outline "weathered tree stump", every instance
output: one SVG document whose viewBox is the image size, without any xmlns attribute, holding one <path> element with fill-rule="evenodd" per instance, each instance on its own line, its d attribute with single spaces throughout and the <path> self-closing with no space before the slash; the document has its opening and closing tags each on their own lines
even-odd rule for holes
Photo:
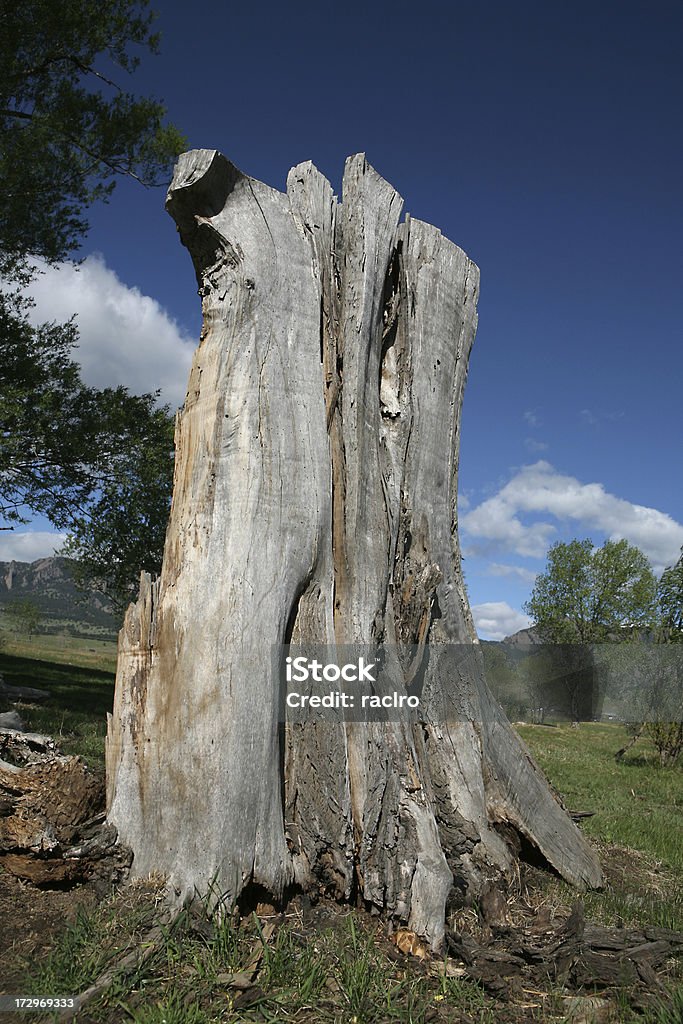
<svg viewBox="0 0 683 1024">
<path fill-rule="evenodd" d="M 163 871 L 182 896 L 211 888 L 233 904 L 253 884 L 279 898 L 291 883 L 344 898 L 357 895 L 440 946 L 448 894 L 478 893 L 485 880 L 509 873 L 517 853 L 503 836 L 519 836 L 576 885 L 600 885 L 600 865 L 490 695 L 477 658 L 466 658 L 457 672 L 439 655 L 448 645 L 477 643 L 460 570 L 456 493 L 460 411 L 475 327 L 479 269 L 434 227 L 408 217 L 399 224 L 403 200 L 358 154 L 346 162 L 341 205 L 312 163 L 300 164 L 289 173 L 286 195 L 250 178 L 215 151 L 199 150 L 181 156 L 166 202 L 195 265 L 205 319 L 177 429 L 174 494 L 161 578 L 143 578 L 138 603 L 129 608 L 120 638 L 115 704 L 107 741 L 108 816 L 134 854 L 134 872 Z M 419 653 L 423 684 L 423 721 L 278 723 L 278 681 L 272 673 L 272 648 L 290 641 L 410 646 Z"/>
</svg>

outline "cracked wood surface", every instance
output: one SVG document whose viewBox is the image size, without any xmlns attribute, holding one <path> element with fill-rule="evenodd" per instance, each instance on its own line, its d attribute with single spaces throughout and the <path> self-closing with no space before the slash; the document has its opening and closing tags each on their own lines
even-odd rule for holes
<svg viewBox="0 0 683 1024">
<path fill-rule="evenodd" d="M 402 199 L 359 154 L 347 160 L 340 204 L 326 180 L 309 161 L 290 171 L 286 195 L 246 176 L 216 151 L 201 150 L 182 155 L 166 202 L 194 262 L 203 308 L 203 327 L 177 429 L 174 494 L 161 577 L 154 584 L 143 578 L 139 601 L 128 611 L 120 639 L 115 706 L 107 740 L 108 815 L 135 854 L 135 872 L 167 872 L 181 896 L 213 886 L 231 903 L 253 882 L 280 896 L 291 881 L 348 898 L 355 892 L 439 946 L 443 939 L 446 901 L 479 891 L 487 878 L 510 871 L 514 856 L 500 834 L 511 827 L 535 844 L 550 864 L 577 885 L 600 884 L 600 865 L 487 691 L 460 568 L 456 484 L 461 406 L 477 318 L 478 268 L 434 227 L 401 215 Z M 413 653 L 390 668 L 404 686 L 420 672 L 424 680 L 425 722 L 279 724 L 273 649 L 290 642 L 385 643 Z M 471 653 L 454 674 L 440 655 L 444 644 L 470 644 Z"/>
</svg>

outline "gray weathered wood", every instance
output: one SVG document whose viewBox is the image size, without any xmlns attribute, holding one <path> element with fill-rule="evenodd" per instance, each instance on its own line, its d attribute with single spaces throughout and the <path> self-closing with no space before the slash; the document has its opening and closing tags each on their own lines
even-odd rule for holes
<svg viewBox="0 0 683 1024">
<path fill-rule="evenodd" d="M 135 854 L 135 872 L 165 871 L 181 897 L 211 887 L 231 904 L 254 882 L 279 898 L 290 882 L 347 897 L 354 891 L 439 946 L 450 892 L 475 894 L 489 877 L 510 873 L 515 858 L 499 829 L 521 832 L 571 882 L 596 886 L 602 880 L 597 860 L 487 691 L 460 569 L 456 484 L 461 406 L 476 318 L 479 271 L 463 252 L 433 227 L 408 217 L 400 224 L 402 199 L 358 154 L 346 162 L 341 205 L 326 180 L 309 162 L 292 169 L 285 195 L 243 174 L 218 152 L 200 150 L 180 157 L 167 204 L 194 262 L 203 308 L 203 327 L 177 429 L 174 495 L 160 580 L 143 577 L 139 601 L 129 609 L 120 638 L 115 705 L 107 739 L 108 815 Z M 424 676 L 425 723 L 291 723 L 280 730 L 272 650 L 290 639 L 326 643 L 383 643 L 413 650 L 411 666 L 394 666 L 404 680 L 419 670 Z M 442 654 L 450 644 L 470 645 L 457 674 Z"/>
</svg>

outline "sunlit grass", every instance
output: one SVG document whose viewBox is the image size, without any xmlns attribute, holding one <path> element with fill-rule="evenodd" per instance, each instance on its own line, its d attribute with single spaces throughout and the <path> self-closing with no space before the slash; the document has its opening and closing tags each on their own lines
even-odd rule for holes
<svg viewBox="0 0 683 1024">
<path fill-rule="evenodd" d="M 188 913 L 163 932 L 163 940 L 143 965 L 119 972 L 103 997 L 89 1005 L 84 1019 L 95 1024 L 116 1020 L 145 1024 L 177 1024 L 309 1022 L 313 1024 L 423 1024 L 462 1021 L 492 1024 L 502 1018 L 500 1005 L 471 980 L 440 975 L 412 957 L 391 956 L 379 921 L 353 911 L 338 914 L 332 926 L 309 927 L 295 911 L 280 919 L 273 933 L 254 915 L 239 922 L 232 914 L 212 915 L 206 909 L 200 923 Z M 612 868 L 605 891 L 583 895 L 587 917 L 611 924 L 644 924 L 683 929 L 683 893 L 674 879 L 683 866 L 682 769 L 662 769 L 652 746 L 642 739 L 620 764 L 613 757 L 626 738 L 621 726 L 585 723 L 579 727 L 520 726 L 519 731 L 570 810 L 596 812 L 580 826 L 595 839 Z M 47 705 L 19 708 L 30 728 L 55 735 L 64 751 L 82 754 L 101 767 L 106 713 L 111 708 L 114 675 L 97 668 L 32 658 L 5 650 L 0 656 L 0 669 L 9 684 L 36 686 L 51 693 Z M 162 911 L 148 901 L 140 905 L 124 896 L 79 915 L 58 940 L 48 960 L 33 972 L 26 991 L 72 993 L 85 989 L 106 969 L 119 967 L 125 955 L 138 947 Z M 681 992 L 676 988 L 640 1021 L 650 1024 L 680 1019 Z M 542 882 L 544 897 L 566 906 L 576 899 L 575 891 L 550 875 Z M 525 1020 L 546 1020 L 552 985 L 539 1010 L 530 1009 Z M 622 848 L 619 859 L 606 843 Z M 621 1021 L 632 1021 L 625 1008 Z"/>
<path fill-rule="evenodd" d="M 50 634 L 36 634 L 29 636 L 9 631 L 0 633 L 0 651 L 4 654 L 27 659 L 111 672 L 115 672 L 116 662 L 116 643 L 109 640 L 105 640 Z"/>
<path fill-rule="evenodd" d="M 613 755 L 625 744 L 627 736 L 623 726 L 592 723 L 583 723 L 578 727 L 517 726 L 519 732 L 570 810 L 593 811 L 595 816 L 584 820 L 582 827 L 586 833 L 607 842 L 630 847 L 655 857 L 674 869 L 683 870 L 683 771 L 679 768 L 661 768 L 653 745 L 644 736 L 619 763 Z"/>
<path fill-rule="evenodd" d="M 680 878 L 683 865 L 683 772 L 680 768 L 662 768 L 652 744 L 644 736 L 619 763 L 613 755 L 625 744 L 626 733 L 622 725 L 583 723 L 578 727 L 517 726 L 518 730 L 570 811 L 594 811 L 593 817 L 583 819 L 580 828 L 598 843 L 608 874 L 605 890 L 584 894 L 585 914 L 610 925 L 622 923 L 648 925 L 683 930 L 683 885 Z M 575 897 L 569 886 L 558 881 L 552 884 L 562 900 L 569 902 Z"/>
<path fill-rule="evenodd" d="M 30 656 L 14 653 L 25 648 L 20 645 L 7 645 L 0 653 L 0 671 L 6 684 L 40 689 L 51 695 L 45 703 L 35 703 L 28 700 L 16 704 L 16 709 L 28 730 L 52 736 L 63 753 L 81 755 L 91 767 L 102 769 L 104 765 L 104 742 L 106 734 L 106 713 L 111 710 L 113 701 L 114 677 L 110 653 L 95 652 L 95 658 L 89 650 L 74 645 L 69 651 L 69 657 L 60 661 L 33 657 L 40 651 L 31 647 Z M 91 642 L 78 641 L 85 647 Z M 94 667 L 103 664 L 110 668 Z M 10 707 L 7 703 L 0 710 Z"/>
</svg>

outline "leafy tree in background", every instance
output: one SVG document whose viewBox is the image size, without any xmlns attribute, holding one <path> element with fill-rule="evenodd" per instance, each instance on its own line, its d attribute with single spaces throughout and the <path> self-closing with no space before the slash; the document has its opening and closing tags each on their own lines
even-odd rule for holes
<svg viewBox="0 0 683 1024">
<path fill-rule="evenodd" d="M 518 719 L 526 713 L 529 706 L 529 696 L 527 692 L 526 680 L 523 674 L 519 672 L 517 663 L 512 654 L 510 646 L 503 643 L 484 641 L 481 645 L 481 653 L 483 657 L 487 683 L 510 720 Z"/>
<path fill-rule="evenodd" d="M 663 642 L 674 643 L 683 643 L 683 546 L 680 555 L 676 563 L 665 570 L 660 580 L 657 594 Z"/>
<path fill-rule="evenodd" d="M 25 321 L 20 325 L 10 322 L 10 329 L 5 332 L 5 304 L 0 294 L 0 335 L 4 357 L 0 367 L 0 513 L 7 524 L 26 521 L 26 509 L 45 515 L 56 527 L 70 531 L 71 539 L 63 553 L 80 560 L 73 572 L 80 586 L 95 586 L 108 594 L 117 608 L 131 599 L 141 570 L 159 572 L 172 486 L 174 418 L 168 407 L 158 407 L 156 395 L 132 395 L 123 387 L 96 389 L 85 387 L 69 351 L 76 334 L 74 324 L 32 327 Z"/>
<path fill-rule="evenodd" d="M 122 396 L 119 390 L 107 393 L 113 421 L 117 405 L 126 430 L 126 451 L 113 454 L 95 496 L 89 504 L 88 513 L 72 520 L 69 539 L 61 553 L 74 559 L 72 571 L 78 586 L 97 589 L 108 595 L 115 609 L 119 611 L 135 598 L 141 570 L 157 575 L 160 568 L 172 491 L 174 418 L 166 408 L 155 408 L 152 396 Z"/>
<path fill-rule="evenodd" d="M 113 79 L 134 70 L 140 60 L 135 50 L 158 51 L 158 36 L 152 33 L 152 17 L 146 0 L 70 0 L 58 4 L 51 0 L 0 0 L 0 183 L 3 202 L 0 211 L 0 245 L 4 274 L 27 266 L 27 258 L 36 257 L 51 262 L 63 260 L 77 248 L 88 227 L 85 211 L 95 201 L 109 198 L 119 176 L 126 175 L 150 185 L 167 179 L 170 163 L 185 143 L 175 127 L 163 125 L 164 108 L 157 100 L 135 97 Z"/>
<path fill-rule="evenodd" d="M 634 634 L 638 629 L 651 627 L 655 620 L 657 581 L 646 557 L 639 549 L 624 540 L 606 542 L 601 548 L 595 549 L 591 539 L 553 544 L 548 553 L 546 571 L 537 577 L 531 596 L 523 608 L 534 620 L 534 627 L 544 641 L 556 644 L 588 644 L 619 640 Z"/>
<path fill-rule="evenodd" d="M 567 676 L 574 679 L 576 700 L 594 670 L 594 659 L 587 645 L 609 643 L 609 647 L 598 652 L 598 660 L 614 696 L 639 713 L 631 726 L 632 740 L 615 754 L 619 761 L 644 733 L 651 738 L 663 767 L 676 765 L 683 750 L 683 692 L 681 688 L 680 660 L 669 645 L 683 641 L 683 554 L 657 581 L 644 554 L 625 541 L 609 542 L 595 550 L 590 540 L 575 540 L 568 544 L 558 543 L 549 550 L 546 572 L 538 577 L 525 609 L 535 620 L 535 627 L 543 639 L 552 644 L 581 646 L 560 647 L 560 659 L 584 663 L 584 670 Z"/>
<path fill-rule="evenodd" d="M 19 632 L 31 637 L 36 630 L 38 624 L 41 618 L 41 612 L 35 602 L 28 598 L 23 599 L 16 599 L 5 604 L 4 609 L 4 613 L 14 624 L 15 629 Z"/>
<path fill-rule="evenodd" d="M 656 719 L 647 723 L 646 729 L 659 754 L 660 763 L 666 767 L 673 767 L 679 760 L 683 751 L 683 700 L 682 659 L 680 654 L 676 654 L 672 664 L 666 693 L 667 703 L 672 713 L 668 715 L 658 715 Z M 659 618 L 658 639 L 661 644 L 683 644 L 683 547 L 681 553 L 676 563 L 665 570 L 658 585 L 657 595 Z"/>
<path fill-rule="evenodd" d="M 176 128 L 163 124 L 164 108 L 157 100 L 136 97 L 115 81 L 136 69 L 139 51 L 156 52 L 158 44 L 146 0 L 66 0 L 58 5 L 51 0 L 0 1 L 0 253 L 0 515 L 8 525 L 26 521 L 29 513 L 39 513 L 73 534 L 72 551 L 83 558 L 83 582 L 90 566 L 103 579 L 104 536 L 108 529 L 108 590 L 126 595 L 141 568 L 158 568 L 171 490 L 172 456 L 170 410 L 156 408 L 156 395 L 131 396 L 125 388 L 98 390 L 85 386 L 72 353 L 78 334 L 74 323 L 31 326 L 28 316 L 31 303 L 20 293 L 44 263 L 54 264 L 73 254 L 88 228 L 87 210 L 94 202 L 108 199 L 121 175 L 153 186 L 168 178 L 173 160 L 185 145 Z M 129 511 L 125 530 L 114 512 L 117 487 Z"/>
<path fill-rule="evenodd" d="M 572 717 L 576 720 L 592 718 L 597 710 L 597 695 L 594 658 L 590 645 L 638 639 L 642 630 L 653 626 L 655 616 L 656 580 L 645 554 L 625 541 L 608 541 L 597 550 L 590 539 L 555 543 L 548 552 L 546 571 L 537 577 L 531 596 L 523 609 L 534 619 L 534 628 L 548 646 L 537 653 L 537 691 L 555 695 L 558 686 L 564 689 Z"/>
</svg>

